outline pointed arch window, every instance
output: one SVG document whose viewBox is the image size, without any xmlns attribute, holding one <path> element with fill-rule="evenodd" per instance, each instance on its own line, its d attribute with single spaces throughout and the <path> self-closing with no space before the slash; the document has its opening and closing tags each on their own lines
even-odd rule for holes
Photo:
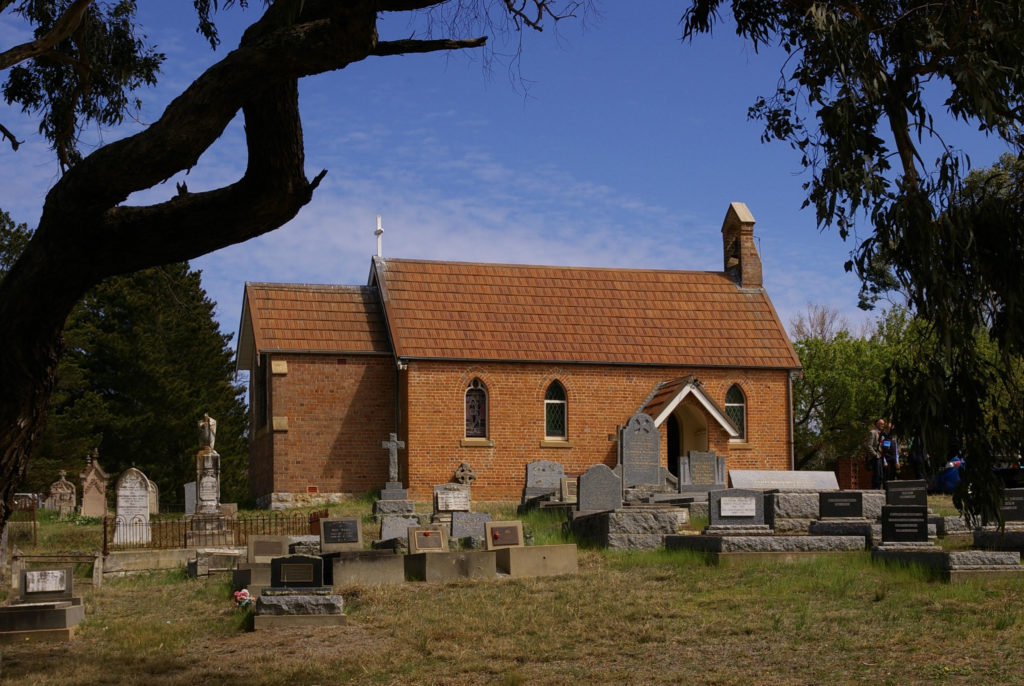
<svg viewBox="0 0 1024 686">
<path fill-rule="evenodd" d="M 549 385 L 545 394 L 545 438 L 555 440 L 565 440 L 567 436 L 567 397 L 564 387 L 556 380 Z"/>
<path fill-rule="evenodd" d="M 465 438 L 487 438 L 487 396 L 486 387 L 478 378 L 474 378 L 465 392 Z"/>
<path fill-rule="evenodd" d="M 747 439 L 746 426 L 746 399 L 742 390 L 738 384 L 734 384 L 727 392 L 725 400 L 725 406 L 726 414 L 736 427 L 739 434 L 734 440 L 744 441 Z"/>
</svg>

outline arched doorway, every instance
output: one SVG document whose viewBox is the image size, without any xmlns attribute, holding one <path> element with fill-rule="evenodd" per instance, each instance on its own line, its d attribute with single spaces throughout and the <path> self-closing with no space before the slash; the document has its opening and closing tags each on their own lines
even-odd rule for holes
<svg viewBox="0 0 1024 686">
<path fill-rule="evenodd" d="M 669 416 L 666 422 L 667 430 L 667 452 L 666 457 L 668 470 L 674 476 L 678 478 L 678 461 L 677 457 L 681 455 L 681 435 L 679 422 L 674 414 Z"/>
<path fill-rule="evenodd" d="M 685 455 L 691 450 L 708 451 L 708 436 L 706 415 L 694 406 L 683 403 L 679 405 L 666 421 L 667 429 L 667 455 L 668 467 L 671 473 L 678 477 L 678 457 Z"/>
</svg>

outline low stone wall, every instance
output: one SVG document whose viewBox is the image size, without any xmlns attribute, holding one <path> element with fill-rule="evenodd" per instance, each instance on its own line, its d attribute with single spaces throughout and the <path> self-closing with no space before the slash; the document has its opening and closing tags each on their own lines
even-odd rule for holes
<svg viewBox="0 0 1024 686">
<path fill-rule="evenodd" d="M 190 558 L 194 558 L 197 550 L 188 548 L 178 548 L 176 549 L 167 549 L 112 551 L 104 559 L 103 571 L 105 576 L 122 576 L 134 573 L 171 569 L 179 567 L 186 567 Z M 246 547 L 236 548 L 244 558 Z"/>
</svg>

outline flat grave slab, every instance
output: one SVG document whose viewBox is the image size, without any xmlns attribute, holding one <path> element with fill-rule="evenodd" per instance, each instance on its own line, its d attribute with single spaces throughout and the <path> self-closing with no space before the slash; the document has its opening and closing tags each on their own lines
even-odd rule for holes
<svg viewBox="0 0 1024 686">
<path fill-rule="evenodd" d="M 779 561 L 792 561 L 825 554 L 856 552 L 864 550 L 864 538 L 859 536 L 741 536 L 669 535 L 664 537 L 666 550 L 690 550 L 702 553 L 714 564 L 723 564 L 771 559 Z"/>
<path fill-rule="evenodd" d="M 795 490 L 814 491 L 840 490 L 834 471 L 828 471 L 738 470 L 729 470 L 729 478 L 733 488 L 740 489 L 778 490 L 789 491 Z"/>
<path fill-rule="evenodd" d="M 872 549 L 872 560 L 883 564 L 914 565 L 927 567 L 935 577 L 951 583 L 961 583 L 986 578 L 1024 575 L 1024 567 L 1020 563 L 1020 553 L 1003 551 L 955 551 L 945 552 L 938 548 L 913 550 L 883 545 Z"/>
<path fill-rule="evenodd" d="M 498 572 L 514 577 L 529 577 L 552 576 L 577 573 L 578 567 L 578 553 L 576 544 L 533 546 L 503 548 L 496 551 L 496 562 Z"/>
<path fill-rule="evenodd" d="M 330 578 L 325 581 L 333 586 L 354 585 L 379 586 L 404 583 L 405 577 L 404 556 L 395 554 L 391 551 L 360 551 L 336 553 L 325 557 L 325 577 L 330 568 Z"/>
<path fill-rule="evenodd" d="M 405 576 L 408 581 L 441 581 L 462 578 L 489 578 L 497 575 L 496 553 L 492 551 L 461 551 L 459 552 L 425 553 L 411 554 L 404 556 Z"/>
</svg>

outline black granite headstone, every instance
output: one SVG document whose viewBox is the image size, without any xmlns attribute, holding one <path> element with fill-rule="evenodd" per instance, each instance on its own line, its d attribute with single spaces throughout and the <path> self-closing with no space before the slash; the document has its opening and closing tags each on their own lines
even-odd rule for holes
<svg viewBox="0 0 1024 686">
<path fill-rule="evenodd" d="M 305 588 L 320 587 L 324 586 L 323 565 L 323 559 L 317 556 L 291 555 L 289 556 L 273 558 L 271 564 L 270 586 L 276 588 Z"/>
<path fill-rule="evenodd" d="M 360 542 L 361 538 L 360 522 L 358 518 L 347 518 L 343 519 L 326 519 L 321 521 L 322 538 L 323 542 L 332 544 L 341 543 L 355 543 Z"/>
<path fill-rule="evenodd" d="M 1024 521 L 1024 488 L 1013 488 L 1004 490 L 1004 500 L 1002 509 L 1003 518 L 1005 522 L 1020 522 Z"/>
<path fill-rule="evenodd" d="M 882 542 L 928 542 L 928 514 L 927 507 L 911 505 L 884 505 L 882 509 Z"/>
<path fill-rule="evenodd" d="M 830 518 L 863 518 L 863 494 L 859 492 L 834 492 L 819 492 L 819 517 L 823 519 Z"/>
<path fill-rule="evenodd" d="M 927 483 L 923 480 L 907 480 L 905 481 L 889 481 L 885 483 L 886 499 L 886 505 L 923 506 L 927 507 Z"/>
</svg>

